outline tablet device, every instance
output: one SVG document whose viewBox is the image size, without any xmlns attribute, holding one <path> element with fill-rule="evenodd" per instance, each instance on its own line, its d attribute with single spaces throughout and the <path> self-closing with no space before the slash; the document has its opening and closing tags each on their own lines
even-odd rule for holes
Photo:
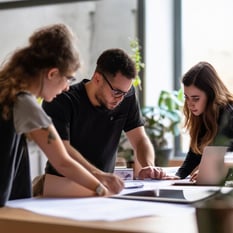
<svg viewBox="0 0 233 233">
<path fill-rule="evenodd" d="M 183 203 L 192 203 L 209 198 L 219 193 L 220 189 L 220 187 L 211 187 L 213 188 L 205 189 L 168 189 L 164 188 L 158 189 L 145 190 L 134 192 L 128 193 L 128 194 L 112 196 L 114 198 L 131 200 L 150 201 L 164 202 Z"/>
</svg>

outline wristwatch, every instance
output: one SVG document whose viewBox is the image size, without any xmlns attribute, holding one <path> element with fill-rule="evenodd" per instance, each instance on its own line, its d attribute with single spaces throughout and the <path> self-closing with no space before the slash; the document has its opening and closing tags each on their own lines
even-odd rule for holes
<svg viewBox="0 0 233 233">
<path fill-rule="evenodd" d="M 95 191 L 97 195 L 98 196 L 102 196 L 106 193 L 105 192 L 104 186 L 100 183 L 97 187 Z"/>
</svg>

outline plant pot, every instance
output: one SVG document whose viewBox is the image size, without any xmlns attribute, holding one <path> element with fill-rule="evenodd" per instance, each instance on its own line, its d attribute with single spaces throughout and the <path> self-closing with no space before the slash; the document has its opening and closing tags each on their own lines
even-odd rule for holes
<svg viewBox="0 0 233 233">
<path fill-rule="evenodd" d="M 172 150 L 172 148 L 165 148 L 161 149 L 156 149 L 155 152 L 156 156 L 155 161 L 155 165 L 160 167 L 164 167 L 168 166 L 168 164 Z"/>
</svg>

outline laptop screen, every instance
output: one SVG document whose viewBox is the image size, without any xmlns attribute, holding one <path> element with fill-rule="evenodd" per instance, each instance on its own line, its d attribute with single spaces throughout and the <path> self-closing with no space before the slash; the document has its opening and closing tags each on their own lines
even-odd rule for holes
<svg viewBox="0 0 233 233">
<path fill-rule="evenodd" d="M 223 146 L 208 146 L 204 149 L 200 165 L 199 166 L 199 170 L 196 183 L 200 185 L 221 185 L 227 174 L 227 169 L 224 163 L 224 157 L 227 151 L 227 147 Z"/>
</svg>

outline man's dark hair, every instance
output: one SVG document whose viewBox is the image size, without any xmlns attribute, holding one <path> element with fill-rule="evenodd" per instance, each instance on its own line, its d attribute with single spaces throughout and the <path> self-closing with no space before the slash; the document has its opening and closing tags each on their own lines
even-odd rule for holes
<svg viewBox="0 0 233 233">
<path fill-rule="evenodd" d="M 121 74 L 125 76 L 129 79 L 134 79 L 136 75 L 136 69 L 134 61 L 131 58 L 128 54 L 121 49 L 108 49 L 101 54 L 98 59 L 97 62 L 96 72 L 99 72 L 111 75 L 114 77 L 116 74 L 120 72 Z"/>
</svg>

